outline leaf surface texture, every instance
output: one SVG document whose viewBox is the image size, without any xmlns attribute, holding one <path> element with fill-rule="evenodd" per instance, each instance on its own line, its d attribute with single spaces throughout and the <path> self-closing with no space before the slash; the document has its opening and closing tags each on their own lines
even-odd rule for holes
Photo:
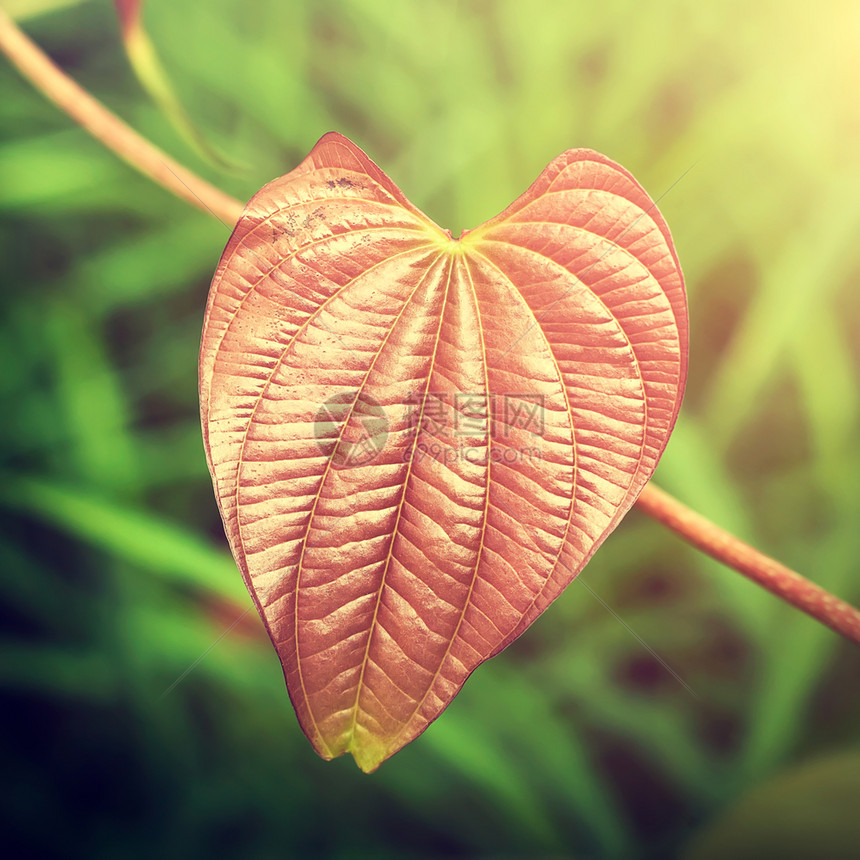
<svg viewBox="0 0 860 860">
<path fill-rule="evenodd" d="M 230 546 L 283 664 L 288 689 L 302 728 L 319 754 L 328 759 L 349 752 L 368 772 L 422 732 L 451 701 L 474 668 L 518 637 L 568 585 L 634 502 L 656 466 L 677 416 L 686 374 L 687 326 L 683 280 L 667 227 L 650 198 L 628 173 L 598 152 L 567 150 L 502 214 L 456 240 L 421 213 L 363 152 L 348 140 L 332 132 L 289 174 L 266 185 L 249 203 L 222 256 L 210 290 L 200 357 L 200 399 L 206 451 Z"/>
</svg>

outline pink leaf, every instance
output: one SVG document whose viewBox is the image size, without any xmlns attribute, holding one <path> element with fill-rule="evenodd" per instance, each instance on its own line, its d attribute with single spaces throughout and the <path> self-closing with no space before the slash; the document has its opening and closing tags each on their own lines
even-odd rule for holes
<svg viewBox="0 0 860 860">
<path fill-rule="evenodd" d="M 687 326 L 683 281 L 667 226 L 646 193 L 626 171 L 595 151 L 569 150 L 553 161 L 525 194 L 495 218 L 456 240 L 422 214 L 359 148 L 331 132 L 294 171 L 268 184 L 250 201 L 225 250 L 209 295 L 200 359 L 200 396 L 205 445 L 224 524 L 235 557 L 281 659 L 290 695 L 304 732 L 324 759 L 350 752 L 368 772 L 422 732 L 444 710 L 473 670 L 516 638 L 568 585 L 633 503 L 655 468 L 677 416 L 686 374 Z"/>
</svg>

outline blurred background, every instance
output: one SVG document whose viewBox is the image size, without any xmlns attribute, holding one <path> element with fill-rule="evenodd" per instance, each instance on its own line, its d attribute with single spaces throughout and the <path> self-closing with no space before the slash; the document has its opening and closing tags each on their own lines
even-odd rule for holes
<svg viewBox="0 0 860 860">
<path fill-rule="evenodd" d="M 333 857 L 574 857 L 578 858 L 855 857 L 860 838 L 860 650 L 693 550 L 634 510 L 567 592 L 509 650 L 480 669 L 437 724 L 373 775 L 363 776 L 349 759 L 322 763 L 298 729 L 275 657 L 229 556 L 205 466 L 196 403 L 196 358 L 208 283 L 231 230 L 138 175 L 46 101 L 3 60 L 0 64 L 0 242 L 3 264 L 0 354 L 0 543 L 3 818 L 14 857 Z M 814 3 L 569 2 L 366 0 L 147 1 L 142 20 L 197 134 L 224 159 L 201 156 L 141 86 L 124 53 L 113 5 L 105 0 L 3 0 L 3 5 L 68 73 L 144 135 L 241 200 L 293 166 L 332 128 L 356 140 L 431 218 L 458 234 L 504 209 L 561 150 L 581 145 L 600 150 L 629 168 L 659 204 L 674 234 L 690 292 L 692 354 L 686 406 L 655 480 L 694 508 L 851 602 L 860 602 L 860 393 L 860 4 L 830 0 Z"/>
</svg>

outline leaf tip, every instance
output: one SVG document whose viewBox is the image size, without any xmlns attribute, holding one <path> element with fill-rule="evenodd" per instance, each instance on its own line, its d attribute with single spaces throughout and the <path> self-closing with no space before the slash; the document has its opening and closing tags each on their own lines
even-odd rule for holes
<svg viewBox="0 0 860 860">
<path fill-rule="evenodd" d="M 354 738 L 347 750 L 352 756 L 357 766 L 365 773 L 370 774 L 377 770 L 382 763 L 390 757 L 393 753 L 391 744 L 384 741 L 378 737 L 368 735 L 362 738 Z"/>
</svg>

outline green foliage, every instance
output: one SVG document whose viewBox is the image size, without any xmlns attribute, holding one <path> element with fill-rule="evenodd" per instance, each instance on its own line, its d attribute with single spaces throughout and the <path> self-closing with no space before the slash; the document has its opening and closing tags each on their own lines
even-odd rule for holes
<svg viewBox="0 0 860 860">
<path fill-rule="evenodd" d="M 0 353 L 2 679 L 6 735 L 4 811 L 30 854 L 70 857 L 519 856 L 663 857 L 679 850 L 697 830 L 783 766 L 860 743 L 860 657 L 832 634 L 633 513 L 589 565 L 584 580 L 694 691 L 691 696 L 581 583 L 576 583 L 523 638 L 473 678 L 441 721 L 369 779 L 343 761 L 323 765 L 296 726 L 272 650 L 251 612 L 169 693 L 162 695 L 249 606 L 223 539 L 200 444 L 196 400 L 196 355 L 207 285 L 229 231 L 138 176 L 49 105 L 5 64 L 0 67 L 0 243 L 4 265 Z M 325 130 L 341 130 L 367 149 L 419 207 L 456 234 L 504 208 L 558 152 L 575 145 L 599 149 L 629 168 L 655 198 L 689 171 L 659 203 L 674 233 L 690 292 L 693 349 L 687 403 L 657 480 L 685 502 L 849 600 L 860 599 L 855 573 L 860 552 L 860 456 L 858 452 L 860 119 L 857 4 L 835 0 L 815 5 L 560 2 L 369 0 L 147 3 L 147 29 L 193 122 L 218 149 L 253 167 L 224 175 L 199 160 L 137 85 L 122 52 L 110 3 L 15 1 L 22 23 L 72 75 L 144 134 L 223 188 L 244 199 L 297 162 Z"/>
<path fill-rule="evenodd" d="M 697 837 L 688 856 L 690 860 L 714 860 L 727 857 L 749 860 L 766 856 L 776 856 L 790 860 L 797 858 L 845 858 L 854 855 L 860 840 L 860 824 L 856 812 L 860 788 L 860 753 L 855 752 L 818 758 L 782 773 L 743 795 L 741 800 Z"/>
</svg>

